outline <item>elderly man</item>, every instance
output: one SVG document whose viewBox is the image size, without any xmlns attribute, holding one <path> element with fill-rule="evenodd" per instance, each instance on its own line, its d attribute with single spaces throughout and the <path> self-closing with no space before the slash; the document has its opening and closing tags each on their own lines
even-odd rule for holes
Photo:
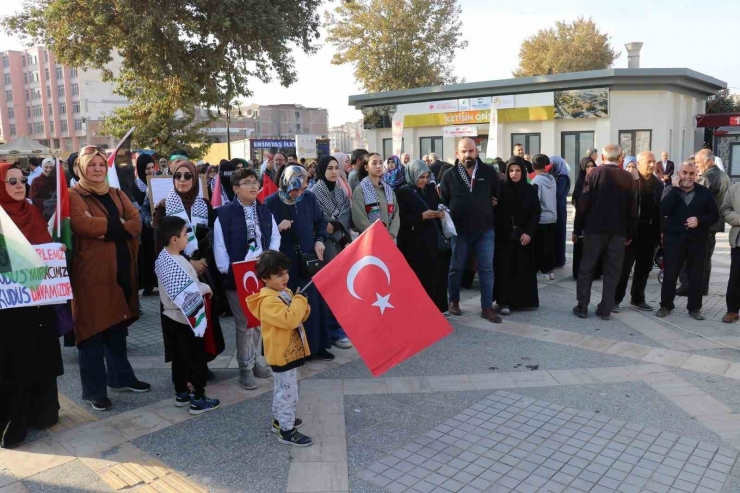
<svg viewBox="0 0 740 493">
<path fill-rule="evenodd" d="M 475 142 L 469 138 L 464 138 L 458 143 L 455 166 L 443 174 L 440 184 L 439 192 L 443 203 L 448 206 L 458 234 L 452 238 L 452 256 L 448 280 L 449 302 L 449 314 L 454 315 L 461 315 L 459 304 L 461 283 L 469 251 L 476 253 L 481 296 L 481 317 L 493 323 L 501 323 L 501 319 L 492 308 L 494 276 L 493 268 L 494 250 L 494 212 L 493 207 L 497 202 L 499 183 L 498 174 L 494 168 L 483 163 L 479 158 Z"/>
<path fill-rule="evenodd" d="M 658 178 L 667 184 L 670 184 L 672 177 L 674 173 L 674 162 L 669 160 L 669 155 L 667 151 L 663 151 L 661 155 L 661 161 L 657 162 L 655 168 L 655 172 Z"/>
<path fill-rule="evenodd" d="M 408 153 L 404 153 L 400 155 L 402 163 L 405 167 L 410 162 L 411 158 L 410 154 Z"/>
<path fill-rule="evenodd" d="M 432 161 L 430 159 L 429 155 L 424 155 L 422 158 L 422 159 L 427 165 L 428 166 L 430 165 Z"/>
<path fill-rule="evenodd" d="M 429 156 L 430 162 L 429 166 L 431 173 L 435 176 L 437 184 L 441 183 L 442 176 L 446 170 L 452 168 L 452 164 L 446 163 L 439 159 L 438 155 L 435 153 L 430 153 Z"/>
<path fill-rule="evenodd" d="M 653 174 L 656 165 L 654 153 L 645 150 L 637 155 L 639 177 L 637 181 L 637 199 L 638 223 L 635 237 L 631 243 L 626 247 L 620 280 L 616 288 L 615 305 L 611 312 L 619 312 L 619 306 L 625 296 L 631 270 L 634 264 L 634 273 L 631 290 L 631 305 L 643 310 L 652 310 L 653 308 L 645 302 L 645 290 L 649 274 L 652 269 L 654 253 L 660 239 L 661 223 L 660 204 L 664 186 L 662 181 Z"/>
<path fill-rule="evenodd" d="M 596 311 L 596 315 L 605 320 L 609 319 L 615 299 L 615 293 L 622 267 L 625 250 L 625 245 L 629 246 L 633 237 L 637 214 L 637 209 L 633 191 L 633 176 L 622 168 L 623 150 L 617 145 L 609 144 L 602 149 L 603 164 L 586 176 L 576 214 L 573 236 L 573 241 L 582 236 L 584 241 L 583 254 L 578 273 L 577 288 L 578 305 L 573 308 L 573 313 L 580 318 L 587 318 L 593 279 L 593 272 L 599 259 L 603 260 L 603 269 L 604 275 L 602 299 Z"/>
<path fill-rule="evenodd" d="M 697 167 L 689 162 L 685 162 L 680 165 L 677 186 L 673 186 L 661 202 L 661 215 L 665 217 L 664 238 L 664 259 L 665 265 L 661 296 L 661 307 L 656 316 L 665 317 L 675 308 L 674 301 L 676 293 L 676 285 L 681 267 L 686 263 L 689 277 L 689 287 L 687 308 L 691 317 L 697 320 L 705 320 L 701 313 L 704 266 L 706 258 L 710 227 L 719 220 L 719 212 L 710 190 L 696 182 Z"/>
<path fill-rule="evenodd" d="M 740 183 L 734 183 L 728 190 L 726 194 L 722 205 L 720 209 L 720 214 L 725 222 L 731 225 L 729 236 L 729 241 L 731 249 L 731 261 L 730 274 L 728 282 L 726 294 L 727 312 L 723 318 L 723 322 L 728 323 L 733 323 L 740 319 L 740 217 Z"/>
</svg>

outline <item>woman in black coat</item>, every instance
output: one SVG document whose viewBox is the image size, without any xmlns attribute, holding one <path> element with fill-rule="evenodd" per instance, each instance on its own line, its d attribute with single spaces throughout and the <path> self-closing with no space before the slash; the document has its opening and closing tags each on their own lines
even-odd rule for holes
<svg viewBox="0 0 740 493">
<path fill-rule="evenodd" d="M 400 227 L 397 239 L 397 245 L 429 296 L 442 313 L 447 311 L 447 279 L 449 270 L 450 252 L 438 250 L 437 234 L 441 234 L 440 219 L 444 218 L 444 213 L 437 210 L 441 202 L 434 185 L 429 183 L 430 171 L 425 162 L 421 160 L 415 160 L 405 167 L 406 184 L 395 191 L 400 215 Z"/>
<path fill-rule="evenodd" d="M 534 247 L 534 237 L 540 217 L 541 209 L 536 186 L 528 184 L 525 176 L 526 170 L 519 162 L 510 162 L 507 167 L 505 180 L 496 210 L 496 253 L 494 262 L 495 274 L 495 298 L 498 304 L 498 309 L 501 314 L 508 315 L 511 309 L 539 308 L 537 280 L 537 271 Z"/>
</svg>

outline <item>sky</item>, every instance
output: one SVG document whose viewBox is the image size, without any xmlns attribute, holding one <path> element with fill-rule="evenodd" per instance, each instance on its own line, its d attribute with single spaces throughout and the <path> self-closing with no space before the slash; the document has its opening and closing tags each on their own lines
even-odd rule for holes
<svg viewBox="0 0 740 493">
<path fill-rule="evenodd" d="M 467 49 L 457 52 L 454 64 L 456 74 L 470 82 L 511 78 L 512 71 L 518 66 L 518 55 L 521 42 L 541 29 L 552 27 L 557 20 L 571 21 L 580 16 L 591 17 L 602 32 L 610 34 L 612 47 L 622 53 L 613 66 L 618 69 L 627 67 L 627 54 L 623 44 L 642 40 L 641 68 L 689 68 L 726 82 L 733 92 L 740 93 L 740 55 L 737 51 L 737 33 L 734 21 L 740 18 L 740 0 L 716 0 L 710 4 L 700 0 L 621 0 L 613 2 L 574 0 L 512 2 L 501 0 L 459 0 L 462 10 L 458 26 L 454 26 L 469 43 Z M 247 104 L 269 104 L 292 103 L 328 109 L 330 126 L 334 126 L 361 118 L 361 113 L 348 105 L 348 96 L 364 92 L 354 79 L 352 65 L 335 66 L 330 64 L 334 48 L 324 42 L 326 32 L 322 30 L 321 48 L 316 54 L 309 56 L 301 52 L 295 52 L 298 81 L 286 89 L 275 82 L 264 84 L 256 81 L 251 84 L 253 97 L 241 100 Z M 0 34 L 0 51 L 22 47 L 19 38 Z M 1 2 L 0 16 L 8 15 L 20 8 L 20 2 Z M 336 2 L 325 4 L 324 8 L 331 8 Z"/>
</svg>

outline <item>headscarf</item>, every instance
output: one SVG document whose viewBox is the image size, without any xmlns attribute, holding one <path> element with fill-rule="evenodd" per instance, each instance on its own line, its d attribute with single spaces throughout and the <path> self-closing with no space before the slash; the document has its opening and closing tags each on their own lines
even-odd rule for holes
<svg viewBox="0 0 740 493">
<path fill-rule="evenodd" d="M 348 176 L 343 167 L 345 162 L 349 156 L 344 153 L 338 152 L 330 155 L 335 158 L 338 164 L 339 168 L 339 172 L 337 182 L 348 197 L 351 199 L 352 193 L 351 187 L 349 185 L 348 180 Z M 318 164 L 317 166 L 317 176 L 318 174 Z"/>
<path fill-rule="evenodd" d="M 219 167 L 219 172 L 218 174 L 220 178 L 221 186 L 223 193 L 225 193 L 229 201 L 233 201 L 235 196 L 231 182 L 230 178 L 232 174 L 236 169 L 234 164 L 225 160 L 221 160 Z"/>
<path fill-rule="evenodd" d="M 333 161 L 337 162 L 337 166 L 341 167 L 337 159 L 333 155 L 327 156 L 325 155 L 320 158 L 317 164 L 316 169 L 316 175 L 317 179 L 325 184 L 329 191 L 333 191 L 337 184 L 337 182 L 331 182 L 326 179 L 326 171 L 329 164 Z"/>
<path fill-rule="evenodd" d="M 66 162 L 68 170 L 70 174 L 75 181 L 75 182 L 79 182 L 80 181 L 80 177 L 75 173 L 74 168 L 74 162 L 76 158 L 80 155 L 76 152 L 72 152 L 74 153 L 71 153 Z"/>
<path fill-rule="evenodd" d="M 57 186 L 56 181 L 56 163 L 54 158 L 47 158 L 42 161 L 42 166 L 47 163 L 52 164 L 52 170 L 48 177 L 43 172 L 33 180 L 31 190 L 31 198 L 37 201 L 41 201 L 49 199 L 53 196 L 56 191 Z"/>
<path fill-rule="evenodd" d="M 351 205 L 349 197 L 345 194 L 342 188 L 337 186 L 340 180 L 339 175 L 336 182 L 331 182 L 326 179 L 326 171 L 330 162 L 336 162 L 335 156 L 322 156 L 319 160 L 316 167 L 316 174 L 318 181 L 312 191 L 315 195 L 323 212 L 328 216 L 334 218 L 339 218 L 351 211 Z"/>
<path fill-rule="evenodd" d="M 196 166 L 191 161 L 179 159 L 172 162 L 173 176 L 173 184 L 175 192 L 179 195 L 184 207 L 189 212 L 193 204 L 193 203 L 199 194 L 199 175 Z M 193 178 L 192 180 L 193 184 L 191 188 L 188 192 L 182 193 L 177 190 L 174 176 L 179 170 L 182 174 L 182 168 L 184 168 L 192 174 Z"/>
<path fill-rule="evenodd" d="M 562 176 L 569 176 L 567 163 L 562 157 L 558 156 L 550 156 L 550 161 L 551 165 L 550 174 L 555 177 Z"/>
<path fill-rule="evenodd" d="M 525 174 L 529 174 L 533 172 L 533 166 L 531 162 L 527 161 L 521 156 L 511 156 L 507 162 L 506 160 L 506 167 L 507 171 L 510 163 L 516 163 L 520 165 Z"/>
<path fill-rule="evenodd" d="M 87 167 L 96 156 L 100 156 L 106 164 L 105 168 L 106 176 L 107 177 L 108 169 L 106 156 L 96 148 L 89 147 L 88 147 L 82 149 L 92 149 L 92 152 L 88 153 L 81 153 L 78 166 L 81 172 L 79 183 L 80 187 L 89 192 L 96 195 L 104 195 L 108 193 L 109 189 L 109 185 L 107 179 L 102 182 L 103 183 L 94 183 L 88 180 L 86 176 Z"/>
<path fill-rule="evenodd" d="M 231 161 L 232 164 L 234 164 L 235 169 L 239 169 L 237 167 L 238 163 L 242 165 L 243 169 L 250 169 L 251 167 L 249 163 L 245 159 L 239 158 L 233 158 Z"/>
<path fill-rule="evenodd" d="M 136 164 L 137 177 L 136 180 L 137 190 L 134 194 L 137 204 L 143 206 L 145 202 L 148 190 L 147 185 L 146 167 L 151 163 L 156 165 L 152 156 L 146 153 L 142 153 L 137 157 Z"/>
<path fill-rule="evenodd" d="M 396 166 L 394 170 L 389 170 L 388 167 L 387 160 L 384 161 L 383 165 L 385 173 L 382 176 L 382 180 L 394 189 L 398 188 L 406 183 L 404 167 L 399 157 L 394 155 L 389 159 L 392 159 Z"/>
<path fill-rule="evenodd" d="M 627 170 L 627 167 L 629 163 L 634 163 L 636 167 L 637 165 L 637 161 L 635 157 L 636 156 L 626 156 L 623 163 L 623 169 Z"/>
<path fill-rule="evenodd" d="M 405 168 L 405 180 L 408 185 L 415 189 L 417 188 L 416 184 L 420 176 L 428 172 L 431 176 L 431 172 L 427 164 L 422 160 L 414 160 L 408 164 Z"/>
<path fill-rule="evenodd" d="M 527 184 L 526 167 L 520 162 L 525 160 L 519 156 L 520 160 L 514 159 L 516 156 L 509 159 L 506 169 L 503 194 L 506 199 L 515 200 L 517 205 L 521 205 L 521 200 L 523 199 Z M 512 166 L 518 166 L 521 171 L 521 177 L 519 182 L 513 182 L 510 177 L 509 173 Z M 507 205 L 509 205 L 507 200 Z"/>
<path fill-rule="evenodd" d="M 587 174 L 587 167 L 588 163 L 592 163 L 596 165 L 595 161 L 591 157 L 590 153 L 589 155 L 581 159 L 579 165 L 579 172 L 572 195 L 572 203 L 576 205 L 581 196 L 582 190 Z"/>
<path fill-rule="evenodd" d="M 306 169 L 299 165 L 292 164 L 285 167 L 285 169 L 280 179 L 279 194 L 281 201 L 288 205 L 294 205 L 301 201 L 305 194 L 305 192 L 301 194 L 298 198 L 294 199 L 289 195 L 291 191 L 302 189 L 304 183 L 308 177 L 308 173 Z"/>
<path fill-rule="evenodd" d="M 23 234 L 30 243 L 35 245 L 47 243 L 52 241 L 51 237 L 47 228 L 47 224 L 39 210 L 30 204 L 25 198 L 19 201 L 11 197 L 6 190 L 5 181 L 7 178 L 7 174 L 10 169 L 20 169 L 20 165 L 8 163 L 0 163 L 0 182 L 2 182 L 0 189 L 0 205 Z"/>
</svg>

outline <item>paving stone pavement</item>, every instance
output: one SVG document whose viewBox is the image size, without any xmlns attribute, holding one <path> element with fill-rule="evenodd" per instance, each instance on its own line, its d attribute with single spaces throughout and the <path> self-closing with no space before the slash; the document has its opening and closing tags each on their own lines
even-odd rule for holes
<svg viewBox="0 0 740 493">
<path fill-rule="evenodd" d="M 601 493 L 666 492 L 705 493 L 721 491 L 737 459 L 738 451 L 655 429 L 610 418 L 601 414 L 583 411 L 503 391 L 498 391 L 361 471 L 358 477 L 390 493 L 414 492 L 433 493 L 584 492 Z"/>
</svg>

